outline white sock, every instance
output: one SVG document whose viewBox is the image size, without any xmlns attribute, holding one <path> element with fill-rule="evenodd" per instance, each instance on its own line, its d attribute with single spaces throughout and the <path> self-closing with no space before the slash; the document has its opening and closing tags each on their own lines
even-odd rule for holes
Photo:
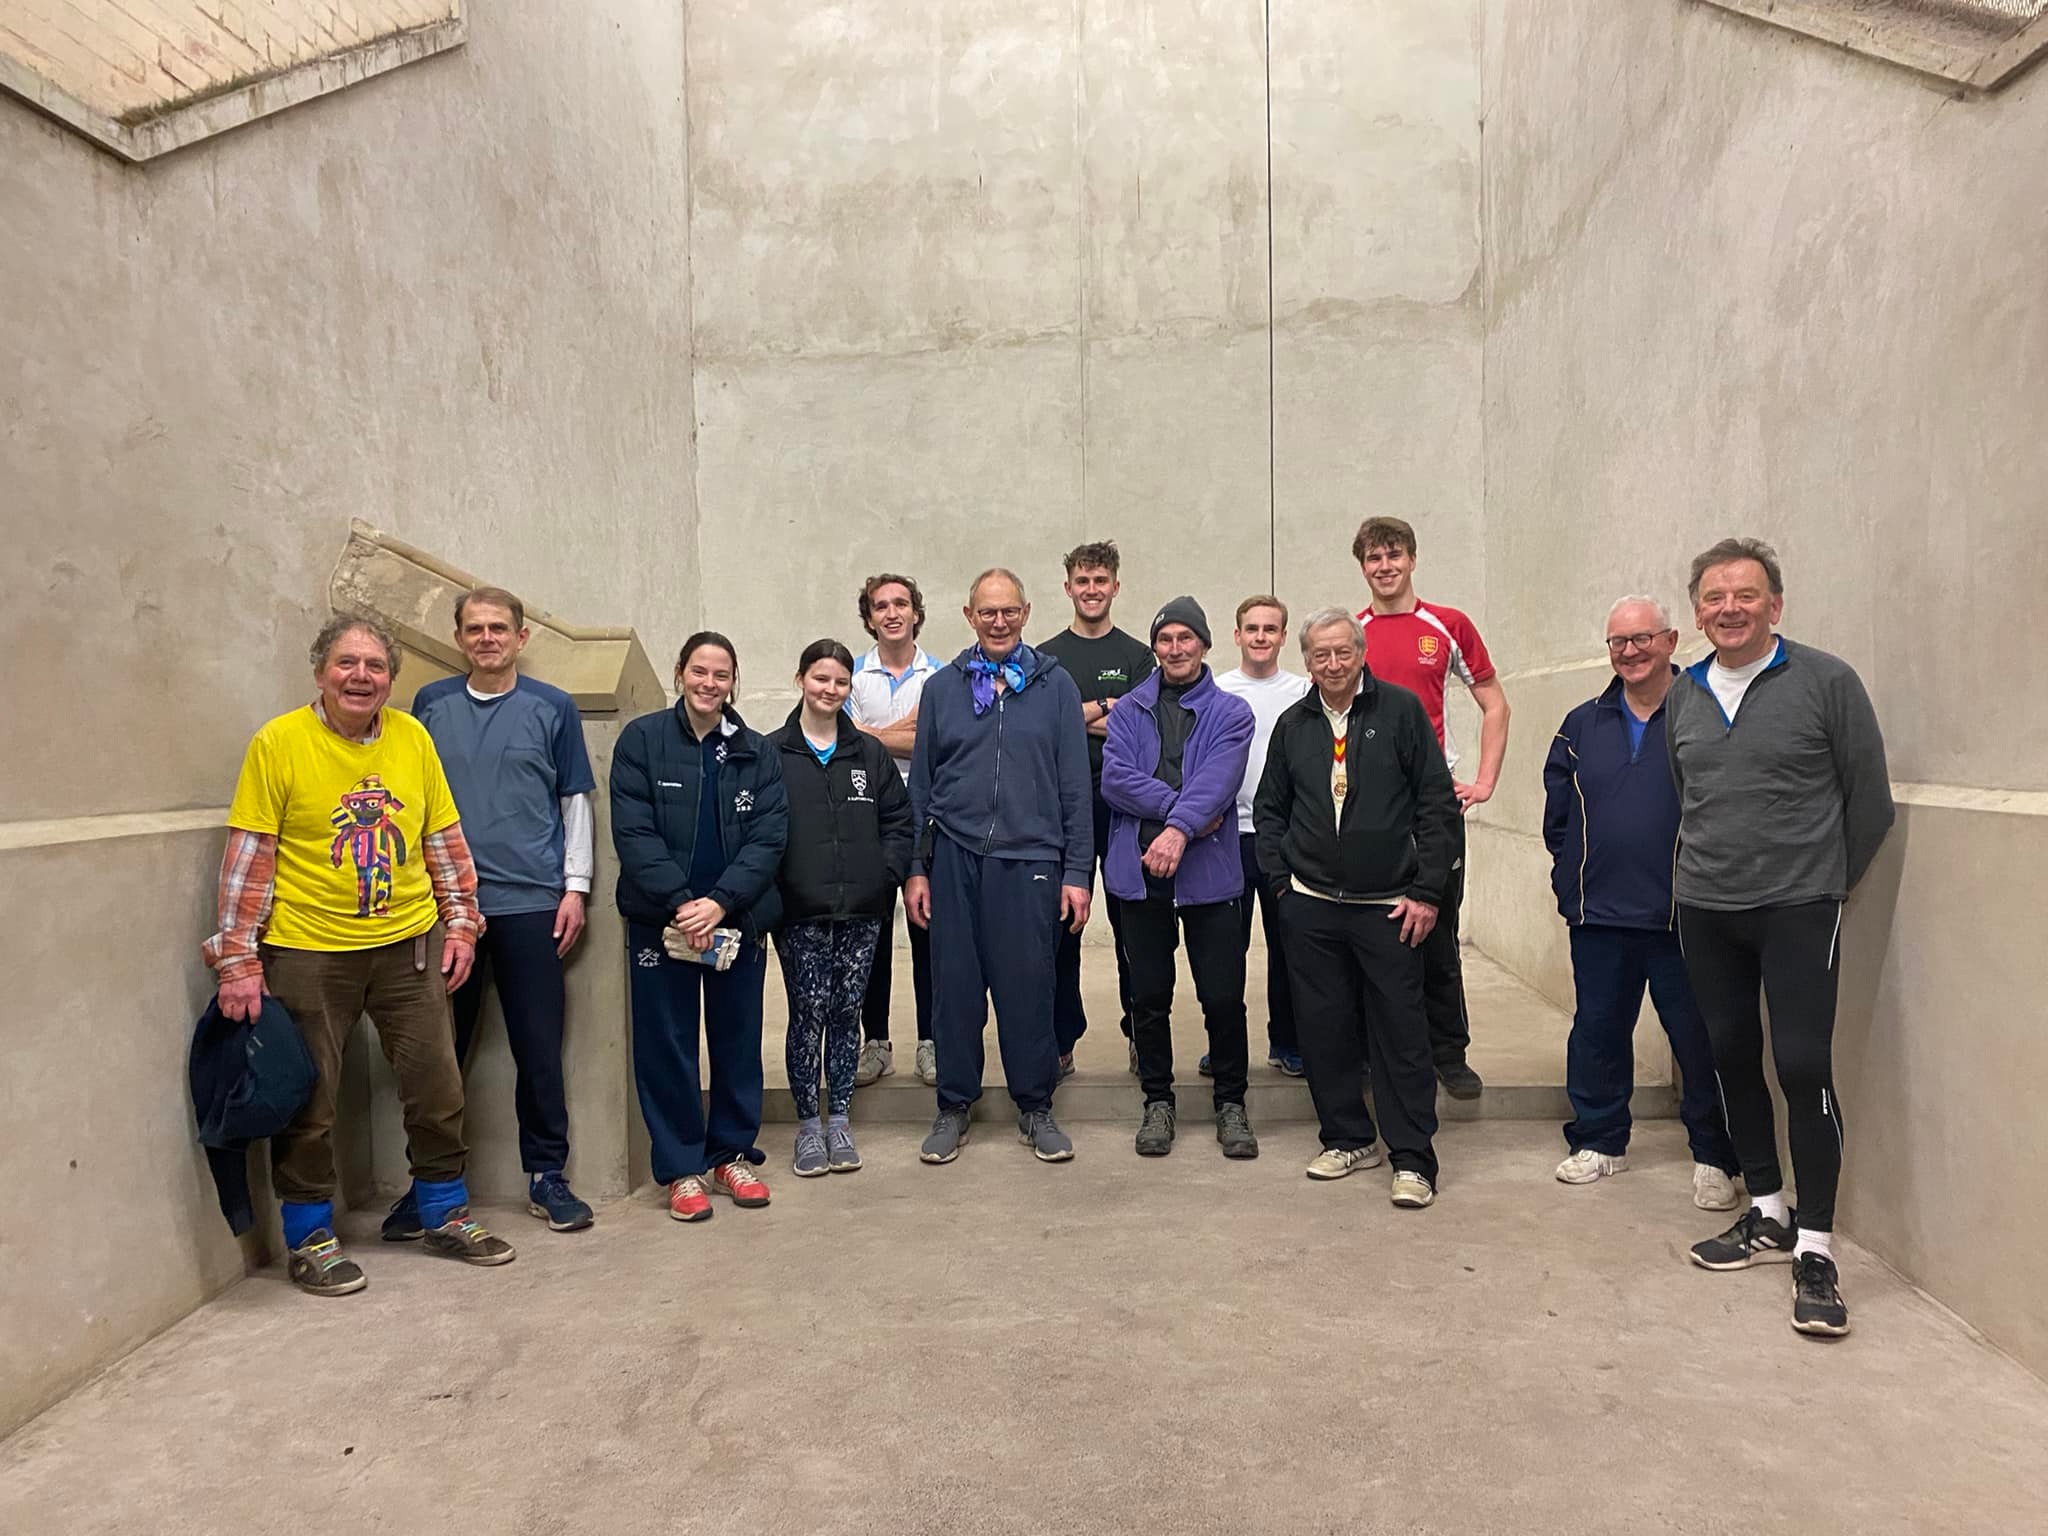
<svg viewBox="0 0 2048 1536">
<path fill-rule="evenodd" d="M 1782 1190 L 1768 1195 L 1753 1195 L 1751 1199 L 1752 1207 L 1767 1217 L 1783 1225 L 1789 1223 L 1789 1208 Z"/>
<path fill-rule="evenodd" d="M 1810 1230 L 1802 1227 L 1798 1232 L 1794 1252 L 1795 1258 L 1810 1253 L 1818 1253 L 1825 1257 L 1832 1258 L 1832 1233 L 1828 1231 L 1820 1231 Z"/>
</svg>

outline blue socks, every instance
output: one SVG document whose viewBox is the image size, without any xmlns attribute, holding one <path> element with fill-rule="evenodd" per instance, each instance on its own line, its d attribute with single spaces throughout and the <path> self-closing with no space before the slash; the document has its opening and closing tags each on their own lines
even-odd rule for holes
<svg viewBox="0 0 2048 1536">
<path fill-rule="evenodd" d="M 414 1188 L 418 1202 L 422 1227 L 430 1231 L 444 1224 L 452 1211 L 468 1205 L 469 1199 L 464 1179 L 459 1176 L 453 1179 L 442 1181 L 414 1180 Z"/>
<path fill-rule="evenodd" d="M 301 1247 L 313 1233 L 324 1228 L 332 1230 L 333 1206 L 331 1201 L 309 1202 L 286 1202 L 281 1203 L 283 1234 L 287 1247 L 294 1249 Z"/>
</svg>

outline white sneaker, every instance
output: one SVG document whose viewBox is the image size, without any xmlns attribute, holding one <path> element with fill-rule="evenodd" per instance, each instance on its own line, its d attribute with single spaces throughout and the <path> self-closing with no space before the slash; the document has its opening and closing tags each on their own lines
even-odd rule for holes
<svg viewBox="0 0 2048 1536">
<path fill-rule="evenodd" d="M 919 1041 L 916 1048 L 915 1071 L 920 1081 L 928 1086 L 936 1086 L 938 1079 L 934 1041 L 928 1039 Z"/>
<path fill-rule="evenodd" d="M 858 1059 L 855 1077 L 855 1086 L 866 1086 L 885 1076 L 894 1074 L 892 1043 L 885 1040 L 870 1040 L 863 1043 Z"/>
<path fill-rule="evenodd" d="M 1383 1154 L 1375 1141 L 1364 1148 L 1350 1149 L 1325 1148 L 1308 1166 L 1306 1172 L 1308 1177 L 1321 1180 L 1333 1180 L 1342 1178 L 1359 1169 L 1375 1167 L 1383 1162 Z"/>
<path fill-rule="evenodd" d="M 1419 1209 L 1431 1205 L 1436 1197 L 1436 1193 L 1426 1177 L 1412 1171 L 1397 1171 L 1392 1178 L 1390 1189 L 1391 1203 L 1398 1207 Z"/>
<path fill-rule="evenodd" d="M 1739 1203 L 1739 1196 L 1731 1176 L 1712 1165 L 1695 1164 L 1693 1174 L 1693 1202 L 1699 1209 L 1714 1211 L 1733 1210 Z"/>
<path fill-rule="evenodd" d="M 1573 1153 L 1558 1164 L 1554 1174 L 1558 1181 L 1570 1184 L 1589 1184 L 1603 1177 L 1627 1171 L 1626 1155 L 1613 1156 L 1588 1149 L 1581 1149 Z"/>
</svg>

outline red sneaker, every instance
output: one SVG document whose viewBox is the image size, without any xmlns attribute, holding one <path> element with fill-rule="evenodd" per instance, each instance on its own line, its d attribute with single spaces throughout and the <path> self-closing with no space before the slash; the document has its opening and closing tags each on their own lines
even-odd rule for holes
<svg viewBox="0 0 2048 1536">
<path fill-rule="evenodd" d="M 770 1193 L 767 1185 L 755 1173 L 752 1165 L 744 1160 L 735 1160 L 715 1166 L 709 1174 L 710 1186 L 713 1191 L 730 1197 L 740 1207 L 757 1207 L 769 1205 Z"/>
<path fill-rule="evenodd" d="M 673 1181 L 669 1187 L 669 1212 L 672 1218 L 681 1221 L 697 1221 L 707 1219 L 713 1214 L 710 1200 L 703 1181 L 696 1177 L 684 1177 Z"/>
</svg>

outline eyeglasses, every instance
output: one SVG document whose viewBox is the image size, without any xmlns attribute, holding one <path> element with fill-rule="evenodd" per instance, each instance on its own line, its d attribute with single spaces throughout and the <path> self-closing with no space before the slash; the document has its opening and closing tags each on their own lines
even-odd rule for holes
<svg viewBox="0 0 2048 1536">
<path fill-rule="evenodd" d="M 993 624 L 999 621 L 1013 624 L 1020 620 L 1023 614 L 1022 607 L 1005 607 L 1000 609 L 988 608 L 979 608 L 974 611 L 974 617 L 983 624 Z"/>
<path fill-rule="evenodd" d="M 1671 630 L 1648 632 L 1606 637 L 1606 646 L 1612 654 L 1621 655 L 1631 648 L 1645 650 L 1649 649 L 1654 641 L 1667 634 L 1676 632 Z"/>
</svg>

